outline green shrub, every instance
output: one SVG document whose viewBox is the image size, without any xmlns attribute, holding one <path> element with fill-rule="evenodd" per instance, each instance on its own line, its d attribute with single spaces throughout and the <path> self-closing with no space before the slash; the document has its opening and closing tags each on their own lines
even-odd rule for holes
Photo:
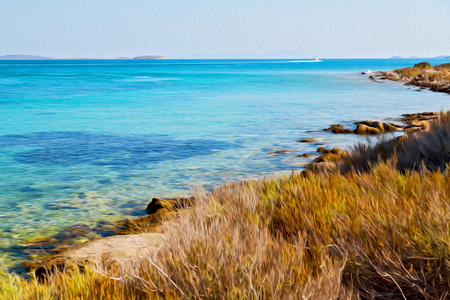
<svg viewBox="0 0 450 300">
<path fill-rule="evenodd" d="M 413 66 L 416 67 L 422 70 L 423 70 L 426 69 L 424 70 L 432 69 L 432 67 L 430 63 L 426 62 L 420 62 L 422 63 L 418 63 Z"/>
</svg>

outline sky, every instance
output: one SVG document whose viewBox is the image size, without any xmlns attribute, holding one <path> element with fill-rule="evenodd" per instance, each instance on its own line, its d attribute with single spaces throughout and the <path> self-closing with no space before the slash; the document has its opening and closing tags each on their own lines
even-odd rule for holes
<svg viewBox="0 0 450 300">
<path fill-rule="evenodd" d="M 0 0 L 0 55 L 15 54 L 37 55 L 61 58 L 85 57 L 92 58 L 113 58 L 123 56 L 132 57 L 140 55 L 161 55 L 169 58 L 184 57 L 197 53 L 218 54 L 266 53 L 287 50 L 298 52 L 304 57 L 351 58 L 380 58 L 398 55 L 403 57 L 416 56 L 428 57 L 442 55 L 450 55 L 450 0 L 315 0 L 278 0 L 274 1 L 254 0 L 131 0 Z"/>
</svg>

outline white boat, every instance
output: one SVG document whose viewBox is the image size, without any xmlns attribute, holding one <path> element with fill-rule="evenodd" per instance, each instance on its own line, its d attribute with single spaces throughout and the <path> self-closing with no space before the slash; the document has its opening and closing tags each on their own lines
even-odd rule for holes
<svg viewBox="0 0 450 300">
<path fill-rule="evenodd" d="M 318 61 L 320 60 L 316 57 L 315 59 L 314 57 L 314 61 Z"/>
</svg>

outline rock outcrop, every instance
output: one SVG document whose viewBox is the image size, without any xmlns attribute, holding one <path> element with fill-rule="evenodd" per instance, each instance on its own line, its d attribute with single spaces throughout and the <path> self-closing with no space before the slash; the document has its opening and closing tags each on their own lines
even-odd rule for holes
<svg viewBox="0 0 450 300">
<path fill-rule="evenodd" d="M 354 132 L 361 135 L 365 135 L 369 134 L 369 135 L 385 133 L 396 131 L 397 131 L 403 128 L 404 127 L 400 126 L 391 123 L 387 123 L 379 121 L 375 121 L 365 120 L 366 121 L 362 121 L 356 122 L 357 126 Z"/>
<path fill-rule="evenodd" d="M 376 81 L 379 79 L 384 80 L 401 81 L 406 82 L 405 85 L 412 85 L 417 86 L 423 89 L 429 89 L 436 92 L 450 93 L 450 63 L 438 65 L 433 67 L 427 62 L 423 62 L 414 65 L 413 67 L 404 68 L 391 71 L 383 71 L 371 73 L 369 79 Z"/>
<path fill-rule="evenodd" d="M 344 125 L 340 124 L 335 124 L 330 127 L 322 130 L 329 131 L 335 133 L 342 133 L 346 134 L 353 133 L 361 135 L 373 135 L 391 132 L 400 130 L 404 127 L 391 123 L 382 122 L 380 121 L 365 120 L 361 121 L 355 122 L 356 126 L 355 130 L 348 129 Z"/>
<path fill-rule="evenodd" d="M 323 153 L 322 155 L 314 159 L 312 163 L 306 165 L 305 168 L 310 171 L 321 171 L 333 169 L 335 167 L 335 163 L 343 157 L 347 155 L 347 152 L 341 149 L 337 148 L 336 147 L 330 150 L 323 147 L 319 147 L 316 152 Z"/>
<path fill-rule="evenodd" d="M 335 133 L 342 133 L 347 134 L 354 133 L 354 131 L 345 127 L 344 125 L 340 124 L 334 124 L 329 127 L 330 128 L 323 129 L 323 131 L 329 131 Z"/>
<path fill-rule="evenodd" d="M 192 205 L 193 200 L 194 202 L 194 197 L 181 197 L 177 198 L 153 198 L 149 204 L 148 205 L 146 209 L 147 214 L 153 214 L 160 211 L 160 210 L 164 210 L 165 212 L 178 210 L 181 209 L 185 208 Z"/>
<path fill-rule="evenodd" d="M 406 124 L 406 125 L 403 132 L 408 133 L 414 132 L 420 130 L 428 130 L 430 127 L 430 122 L 434 122 L 439 116 L 439 113 L 431 112 L 423 112 L 425 113 L 407 114 L 403 114 L 401 119 L 400 120 Z"/>
</svg>

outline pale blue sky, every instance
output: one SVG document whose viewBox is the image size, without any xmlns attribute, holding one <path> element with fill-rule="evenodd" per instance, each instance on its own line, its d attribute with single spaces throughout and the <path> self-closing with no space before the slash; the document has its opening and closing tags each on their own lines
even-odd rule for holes
<svg viewBox="0 0 450 300">
<path fill-rule="evenodd" d="M 198 53 L 260 53 L 284 50 L 290 50 L 310 55 L 320 55 L 324 57 L 389 57 L 394 55 L 407 56 L 427 56 L 450 55 L 450 0 L 409 1 L 391 0 L 332 0 L 326 1 L 296 0 L 260 1 L 252 0 L 150 0 L 75 0 L 0 0 L 0 55 L 11 54 L 25 54 L 58 57 L 88 57 L 109 58 L 150 54 L 170 56 Z"/>
</svg>

